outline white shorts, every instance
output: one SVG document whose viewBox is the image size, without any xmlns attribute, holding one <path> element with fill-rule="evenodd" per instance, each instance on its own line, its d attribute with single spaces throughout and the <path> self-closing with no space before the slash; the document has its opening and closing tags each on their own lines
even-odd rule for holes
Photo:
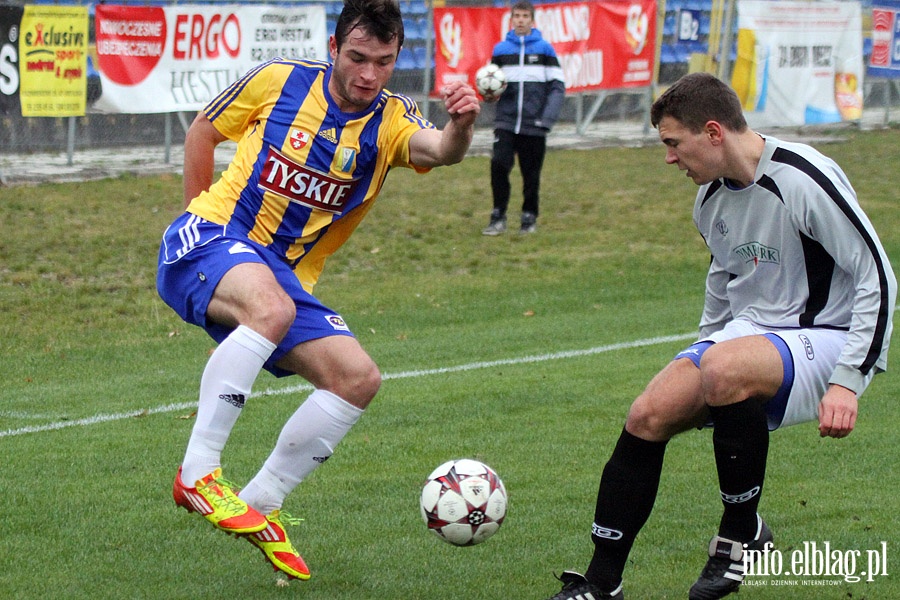
<svg viewBox="0 0 900 600">
<path fill-rule="evenodd" d="M 833 372 L 846 341 L 847 331 L 827 329 L 808 329 L 766 328 L 738 318 L 728 323 L 724 328 L 700 340 L 699 345 L 703 342 L 719 342 L 752 335 L 765 335 L 775 344 L 782 356 L 785 370 L 785 381 L 779 393 L 766 406 L 770 430 L 805 422 L 818 420 L 818 406 L 829 385 L 828 381 Z M 874 376 L 874 369 L 868 376 L 866 383 Z"/>
</svg>

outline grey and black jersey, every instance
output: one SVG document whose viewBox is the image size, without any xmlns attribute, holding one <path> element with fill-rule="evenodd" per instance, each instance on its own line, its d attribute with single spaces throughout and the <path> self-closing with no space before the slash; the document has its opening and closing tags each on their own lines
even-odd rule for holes
<svg viewBox="0 0 900 600">
<path fill-rule="evenodd" d="M 734 318 L 743 318 L 766 328 L 830 328 L 848 331 L 847 341 L 830 381 L 862 393 L 868 373 L 885 369 L 897 289 L 896 279 L 884 249 L 870 221 L 861 208 L 850 182 L 837 164 L 809 146 L 768 137 L 752 185 L 739 189 L 720 179 L 700 187 L 692 216 L 712 255 L 707 279 L 705 304 L 700 324 L 701 339 Z"/>
</svg>

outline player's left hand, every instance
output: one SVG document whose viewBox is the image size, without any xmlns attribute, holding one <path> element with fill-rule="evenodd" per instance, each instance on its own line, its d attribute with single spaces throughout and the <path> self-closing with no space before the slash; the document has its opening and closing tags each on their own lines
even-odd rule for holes
<svg viewBox="0 0 900 600">
<path fill-rule="evenodd" d="M 831 385 L 823 397 L 818 407 L 819 419 L 819 431 L 821 437 L 843 438 L 849 435 L 855 427 L 858 411 L 858 400 L 855 392 L 839 385 Z"/>
<path fill-rule="evenodd" d="M 473 125 L 480 111 L 481 107 L 474 89 L 466 83 L 461 81 L 452 81 L 444 86 L 441 90 L 441 94 L 446 109 L 451 119 L 458 124 L 464 126 Z"/>
</svg>

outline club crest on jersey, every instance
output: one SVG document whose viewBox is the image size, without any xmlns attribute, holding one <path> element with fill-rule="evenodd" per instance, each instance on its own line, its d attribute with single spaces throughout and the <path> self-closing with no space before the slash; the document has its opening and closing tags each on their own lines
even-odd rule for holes
<svg viewBox="0 0 900 600">
<path fill-rule="evenodd" d="M 780 253 L 778 249 L 765 246 L 757 242 L 752 242 L 735 247 L 734 252 L 746 262 L 753 262 L 755 266 L 762 262 L 769 263 L 780 264 Z"/>
<path fill-rule="evenodd" d="M 354 148 L 340 147 L 336 153 L 333 168 L 337 171 L 350 174 L 354 171 L 355 167 L 356 151 Z"/>
<path fill-rule="evenodd" d="M 307 145 L 311 137 L 309 133 L 296 129 L 292 129 L 290 135 L 290 145 L 295 150 L 299 150 Z"/>
<path fill-rule="evenodd" d="M 260 175 L 258 186 L 262 189 L 307 207 L 341 215 L 346 207 L 346 203 L 351 199 L 359 181 L 358 179 L 338 179 L 307 166 L 296 163 L 276 150 L 270 147 Z"/>
<path fill-rule="evenodd" d="M 325 317 L 331 326 L 336 330 L 349 331 L 349 327 L 348 327 L 343 319 L 340 315 L 329 315 Z"/>
</svg>

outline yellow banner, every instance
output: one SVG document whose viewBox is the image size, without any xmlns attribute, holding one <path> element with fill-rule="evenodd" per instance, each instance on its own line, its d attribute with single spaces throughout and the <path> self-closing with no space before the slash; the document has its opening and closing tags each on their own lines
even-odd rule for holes
<svg viewBox="0 0 900 600">
<path fill-rule="evenodd" d="M 25 5 L 21 22 L 19 44 L 20 98 L 22 115 L 26 117 L 44 116 L 59 117 L 85 115 L 86 104 L 88 29 L 88 8 L 84 6 L 35 6 Z"/>
</svg>

